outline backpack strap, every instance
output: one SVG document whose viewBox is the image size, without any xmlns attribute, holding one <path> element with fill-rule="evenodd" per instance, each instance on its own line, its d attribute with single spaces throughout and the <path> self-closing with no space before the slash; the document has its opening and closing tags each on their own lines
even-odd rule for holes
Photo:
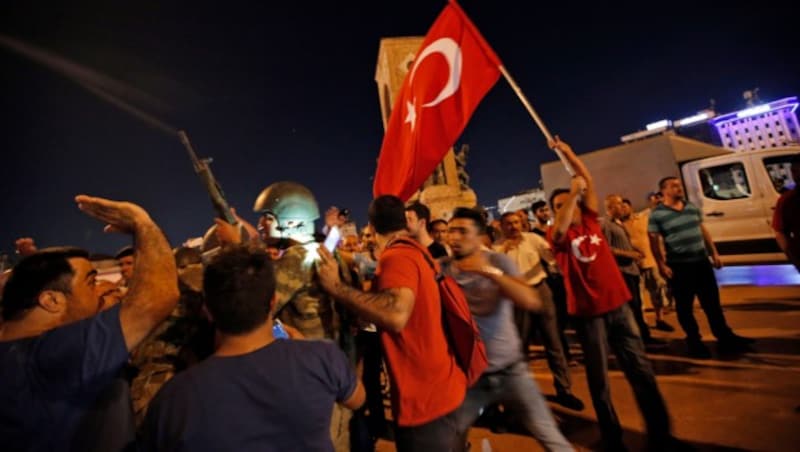
<svg viewBox="0 0 800 452">
<path fill-rule="evenodd" d="M 437 283 L 441 281 L 444 277 L 444 275 L 440 268 L 438 269 L 433 259 L 424 247 L 418 242 L 412 239 L 404 238 L 394 238 L 387 248 L 391 248 L 397 244 L 403 244 L 416 249 L 420 252 L 425 260 L 433 271 L 434 272 Z"/>
</svg>

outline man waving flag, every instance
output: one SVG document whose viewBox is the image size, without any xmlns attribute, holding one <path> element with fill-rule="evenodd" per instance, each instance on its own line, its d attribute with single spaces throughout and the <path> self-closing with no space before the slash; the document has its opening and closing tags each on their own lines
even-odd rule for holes
<svg viewBox="0 0 800 452">
<path fill-rule="evenodd" d="M 408 200 L 434 170 L 461 133 L 480 101 L 499 78 L 501 64 L 499 59 L 455 1 L 451 0 L 430 29 L 402 85 L 392 111 L 382 145 L 373 187 L 374 197 L 389 194 Z"/>
</svg>

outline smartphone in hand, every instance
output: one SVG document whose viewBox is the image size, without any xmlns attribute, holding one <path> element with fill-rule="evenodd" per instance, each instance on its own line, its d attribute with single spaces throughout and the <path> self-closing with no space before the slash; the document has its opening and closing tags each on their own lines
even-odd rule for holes
<svg viewBox="0 0 800 452">
<path fill-rule="evenodd" d="M 323 244 L 327 250 L 333 253 L 341 239 L 341 232 L 338 226 L 332 226 Z"/>
</svg>

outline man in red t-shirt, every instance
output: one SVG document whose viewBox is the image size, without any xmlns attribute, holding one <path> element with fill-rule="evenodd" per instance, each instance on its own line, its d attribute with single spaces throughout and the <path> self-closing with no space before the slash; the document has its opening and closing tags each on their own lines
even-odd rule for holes
<svg viewBox="0 0 800 452">
<path fill-rule="evenodd" d="M 777 202 L 774 212 L 772 226 L 776 234 L 776 239 L 780 247 L 784 252 L 792 264 L 800 271 L 800 189 L 797 188 L 800 183 L 800 154 L 797 154 L 792 157 L 791 164 L 791 173 L 795 184 L 794 188 L 783 193 Z"/>
<path fill-rule="evenodd" d="M 569 189 L 555 189 L 550 197 L 551 207 L 555 214 L 554 226 L 547 233 L 553 247 L 556 259 L 565 281 L 568 312 L 572 316 L 584 354 L 588 384 L 600 426 L 605 450 L 613 451 L 626 450 L 622 440 L 622 430 L 611 400 L 608 376 L 608 346 L 612 349 L 618 362 L 631 386 L 647 426 L 648 442 L 658 450 L 672 450 L 671 446 L 679 446 L 680 442 L 671 435 L 669 415 L 657 385 L 652 367 L 646 356 L 641 336 L 628 303 L 632 298 L 598 222 L 598 199 L 592 179 L 587 169 L 567 144 L 557 139 L 549 144 L 564 155 L 576 172 Z"/>
<path fill-rule="evenodd" d="M 381 339 L 391 380 L 393 413 L 397 426 L 395 435 L 397 451 L 441 451 L 460 450 L 459 439 L 454 413 L 464 400 L 467 386 L 466 376 L 458 365 L 448 345 L 442 326 L 441 300 L 435 274 L 419 249 L 402 244 L 392 245 L 397 238 L 407 237 L 405 207 L 402 200 L 394 196 L 380 196 L 373 201 L 369 209 L 369 220 L 376 233 L 377 244 L 375 253 L 379 258 L 373 292 L 364 292 L 342 283 L 339 278 L 338 264 L 324 248 L 320 248 L 321 262 L 318 268 L 321 284 L 329 294 L 366 321 L 376 324 L 381 331 Z"/>
</svg>

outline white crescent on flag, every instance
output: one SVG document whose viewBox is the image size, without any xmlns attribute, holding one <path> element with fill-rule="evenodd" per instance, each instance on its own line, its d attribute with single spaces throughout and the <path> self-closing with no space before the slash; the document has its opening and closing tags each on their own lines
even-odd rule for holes
<svg viewBox="0 0 800 452">
<path fill-rule="evenodd" d="M 458 89 L 460 84 L 462 67 L 462 54 L 458 43 L 449 37 L 445 37 L 436 40 L 422 50 L 417 58 L 411 71 L 409 85 L 413 85 L 414 76 L 417 69 L 425 58 L 434 53 L 439 53 L 443 55 L 447 62 L 449 67 L 449 79 L 445 86 L 435 99 L 422 105 L 422 107 L 430 107 L 435 106 L 454 94 Z"/>
</svg>

